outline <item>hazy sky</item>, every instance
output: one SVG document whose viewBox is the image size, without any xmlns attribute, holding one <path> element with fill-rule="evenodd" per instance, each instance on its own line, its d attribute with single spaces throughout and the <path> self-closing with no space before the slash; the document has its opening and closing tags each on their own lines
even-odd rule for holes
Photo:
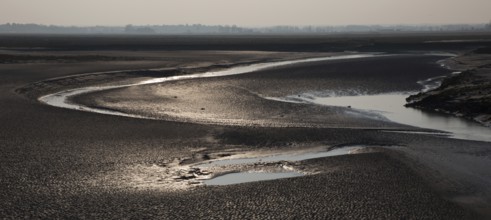
<svg viewBox="0 0 491 220">
<path fill-rule="evenodd" d="M 491 19 L 491 0 L 355 0 L 208 0 L 0 0 L 0 23 L 14 22 L 19 23 L 36 23 L 62 25 L 98 25 L 155 24 L 235 24 L 243 26 L 299 25 L 334 25 L 357 24 L 431 24 L 454 23 L 488 23 Z"/>
</svg>

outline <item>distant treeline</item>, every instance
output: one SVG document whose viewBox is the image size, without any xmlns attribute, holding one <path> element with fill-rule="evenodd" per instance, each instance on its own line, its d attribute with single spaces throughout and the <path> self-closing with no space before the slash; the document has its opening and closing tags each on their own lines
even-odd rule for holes
<svg viewBox="0 0 491 220">
<path fill-rule="evenodd" d="M 277 26 L 256 28 L 221 25 L 203 25 L 199 24 L 187 25 L 147 25 L 143 26 L 139 25 L 115 26 L 90 26 L 86 27 L 72 26 L 57 26 L 51 25 L 29 24 L 8 23 L 0 25 L 0 33 L 48 34 L 140 34 L 144 35 L 161 34 L 315 34 L 338 33 L 361 32 L 440 32 L 463 31 L 491 31 L 491 24 L 483 24 L 427 25 L 357 25 L 335 26 Z"/>
</svg>

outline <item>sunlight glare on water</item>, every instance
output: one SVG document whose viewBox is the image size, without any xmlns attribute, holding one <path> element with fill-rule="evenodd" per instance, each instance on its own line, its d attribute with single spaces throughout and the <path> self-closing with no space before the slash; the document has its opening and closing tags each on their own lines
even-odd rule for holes
<svg viewBox="0 0 491 220">
<path fill-rule="evenodd" d="M 324 97 L 312 96 L 304 101 L 306 101 L 317 104 L 333 106 L 341 106 L 345 107 L 350 106 L 355 109 L 379 113 L 391 121 L 418 127 L 445 131 L 453 133 L 453 137 L 459 139 L 464 139 L 484 141 L 491 141 L 491 129 L 466 119 L 453 116 L 428 112 L 413 108 L 405 107 L 405 99 L 410 95 L 405 93 L 396 93 L 392 94 L 365 95 L 353 96 Z"/>
<path fill-rule="evenodd" d="M 206 185 L 227 185 L 243 183 L 252 182 L 271 180 L 296 177 L 304 176 L 304 174 L 296 172 L 282 172 L 278 173 L 256 172 L 246 172 L 242 173 L 233 173 L 220 176 L 209 180 L 205 180 L 204 183 Z"/>
</svg>

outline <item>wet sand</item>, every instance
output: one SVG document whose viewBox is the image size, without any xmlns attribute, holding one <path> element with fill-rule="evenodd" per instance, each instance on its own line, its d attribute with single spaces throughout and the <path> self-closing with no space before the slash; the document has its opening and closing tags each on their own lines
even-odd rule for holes
<svg viewBox="0 0 491 220">
<path fill-rule="evenodd" d="M 114 89 L 74 97 L 74 102 L 97 108 L 113 109 L 120 112 L 179 121 L 272 127 L 308 127 L 385 128 L 410 129 L 410 127 L 381 120 L 374 115 L 373 118 L 361 117 L 362 113 L 353 109 L 287 103 L 266 99 L 267 97 L 280 98 L 312 91 L 352 94 L 368 94 L 398 91 L 409 91 L 420 86 L 414 82 L 427 78 L 449 73 L 434 62 L 445 57 L 431 56 L 403 55 L 315 62 L 278 67 L 241 75 L 183 80 Z"/>
<path fill-rule="evenodd" d="M 25 64 L 1 64 L 0 150 L 0 216 L 8 218 L 211 218 L 225 217 L 250 218 L 350 218 L 433 218 L 452 219 L 475 218 L 475 210 L 485 213 L 486 207 L 479 209 L 471 196 L 459 205 L 449 202 L 466 195 L 479 195 L 487 186 L 485 180 L 478 186 L 474 180 L 489 175 L 485 167 L 489 151 L 482 150 L 489 144 L 480 142 L 458 141 L 424 135 L 389 133 L 373 129 L 293 127 L 259 127 L 201 124 L 158 120 L 145 120 L 96 114 L 52 107 L 41 104 L 31 97 L 66 88 L 60 85 L 39 92 L 19 94 L 17 89 L 38 81 L 75 74 L 126 69 L 145 69 L 161 67 L 167 62 L 146 59 L 144 54 L 136 61 L 75 62 L 71 63 L 46 62 Z M 302 147 L 323 145 L 336 146 L 346 144 L 403 145 L 408 159 L 400 162 L 404 157 L 385 152 L 352 156 L 343 156 L 305 161 L 296 165 L 320 173 L 304 177 L 217 187 L 196 187 L 185 190 L 173 189 L 158 181 L 152 168 L 167 170 L 175 164 L 189 160 L 203 160 L 203 155 L 256 150 L 294 150 Z M 284 94 L 289 89 L 275 90 L 285 83 L 274 77 L 253 81 L 254 75 L 246 75 L 241 86 L 250 89 L 263 88 L 259 93 L 271 96 Z M 465 169 L 448 176 L 453 170 L 437 175 L 426 170 L 434 159 L 450 163 L 463 154 L 469 155 L 467 160 L 458 162 L 471 168 L 480 167 L 474 174 Z M 201 62 L 204 51 L 197 53 L 185 51 L 189 58 L 186 62 L 176 59 L 175 63 Z M 411 164 L 413 148 L 427 151 L 429 157 Z M 78 85 L 90 85 L 109 82 L 105 79 L 100 81 L 81 80 Z M 230 55 L 217 56 L 213 51 L 209 61 L 229 59 Z M 173 52 L 160 51 L 157 56 L 172 57 Z M 232 63 L 244 59 L 238 57 L 226 62 Z M 242 81 L 228 78 L 225 83 Z M 263 86 L 270 82 L 278 87 Z M 319 79 L 314 77 L 306 85 Z M 138 52 L 131 51 L 134 57 Z"/>
</svg>

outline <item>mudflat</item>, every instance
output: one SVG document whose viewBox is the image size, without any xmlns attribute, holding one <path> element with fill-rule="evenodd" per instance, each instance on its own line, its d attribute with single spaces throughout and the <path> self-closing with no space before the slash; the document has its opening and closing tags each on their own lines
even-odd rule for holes
<svg viewBox="0 0 491 220">
<path fill-rule="evenodd" d="M 0 64 L 1 89 L 0 126 L 0 216 L 7 218 L 284 218 L 424 218 L 459 219 L 486 218 L 490 213 L 489 142 L 451 139 L 443 136 L 403 132 L 425 130 L 382 120 L 372 119 L 345 113 L 356 110 L 345 107 L 330 107 L 280 102 L 263 98 L 280 98 L 288 95 L 321 90 L 342 92 L 359 91 L 374 93 L 418 90 L 418 80 L 448 73 L 434 62 L 442 57 L 420 55 L 435 50 L 456 52 L 488 43 L 423 43 L 429 40 L 471 38 L 483 39 L 483 35 L 475 36 L 343 36 L 342 40 L 326 36 L 296 37 L 231 37 L 147 38 L 102 37 L 37 36 L 22 38 L 2 36 L 2 53 L 10 59 Z M 353 61 L 320 62 L 268 69 L 242 75 L 180 81 L 110 90 L 73 97 L 74 102 L 90 106 L 145 115 L 160 108 L 172 112 L 190 112 L 202 118 L 203 111 L 210 111 L 213 115 L 205 120 L 179 120 L 161 115 L 155 120 L 116 116 L 52 107 L 37 101 L 40 96 L 68 89 L 87 86 L 123 84 L 157 77 L 228 68 L 236 65 L 324 56 L 355 48 L 373 52 L 387 51 L 396 54 L 409 50 L 419 50 L 417 56 L 413 53 L 383 58 L 369 58 Z M 285 161 L 226 167 L 208 171 L 211 178 L 220 172 L 255 171 L 290 168 L 306 174 L 301 177 L 223 186 L 205 186 L 197 180 L 204 172 L 198 174 L 191 165 L 204 161 L 224 159 L 247 153 L 284 152 L 322 146 L 337 148 L 351 145 L 364 145 L 371 149 L 366 153 L 298 161 Z M 261 119 L 261 123 L 208 123 L 226 118 L 246 121 Z"/>
</svg>

